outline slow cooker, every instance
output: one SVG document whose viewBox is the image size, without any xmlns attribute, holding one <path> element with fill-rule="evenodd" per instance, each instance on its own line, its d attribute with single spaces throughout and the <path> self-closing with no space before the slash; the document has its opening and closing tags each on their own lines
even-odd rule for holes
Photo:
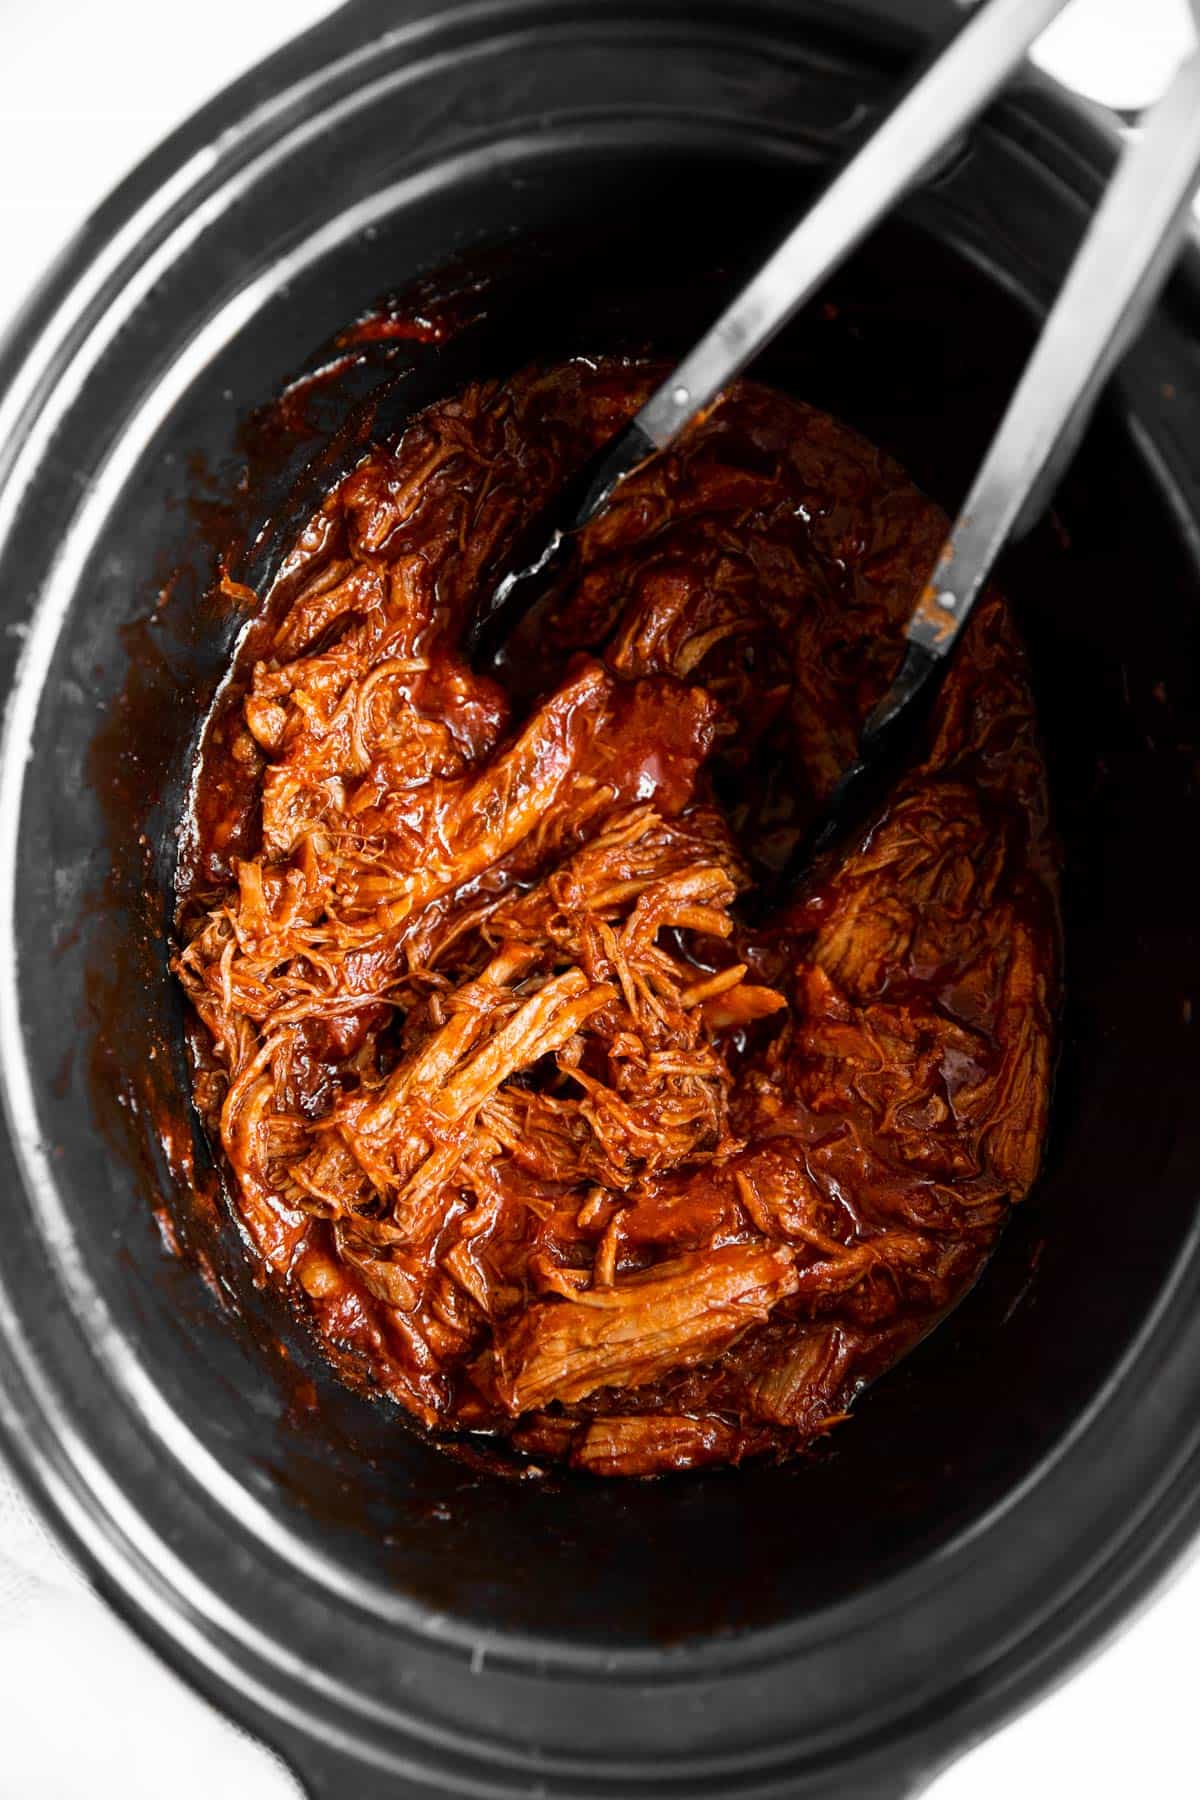
<svg viewBox="0 0 1200 1800">
<path fill-rule="evenodd" d="M 383 293 L 449 277 L 483 298 L 497 371 L 535 343 L 547 349 L 678 349 L 879 113 L 946 6 L 789 0 L 354 0 L 207 106 L 153 155 L 95 216 L 31 301 L 0 358 L 0 654 L 6 706 L 0 797 L 0 1038 L 6 1238 L 0 1265 L 0 1412 L 5 1450 L 44 1512 L 111 1602 L 179 1671 L 288 1758 L 312 1796 L 852 1796 L 899 1800 L 1093 1649 L 1182 1554 L 1200 1514 L 1200 950 L 1191 877 L 1200 807 L 1200 260 L 1191 249 L 1111 391 L 1046 524 L 1010 556 L 1002 576 L 1030 643 L 1065 866 L 1066 1006 L 1047 1164 L 982 1280 L 950 1321 L 868 1393 L 830 1447 L 802 1463 L 634 1483 L 514 1480 L 440 1450 L 328 1372 L 303 1329 L 257 1288 L 188 1105 L 182 1002 L 167 968 L 177 830 L 194 745 L 240 620 L 213 590 L 218 558 L 287 511 L 326 437 L 381 380 L 401 414 L 461 379 L 450 345 L 394 342 L 339 373 L 328 346 Z M 864 429 L 950 509 L 961 497 L 1116 154 L 1109 122 L 1027 73 L 779 341 L 758 372 Z M 292 435 L 255 430 L 273 396 L 320 369 Z"/>
</svg>

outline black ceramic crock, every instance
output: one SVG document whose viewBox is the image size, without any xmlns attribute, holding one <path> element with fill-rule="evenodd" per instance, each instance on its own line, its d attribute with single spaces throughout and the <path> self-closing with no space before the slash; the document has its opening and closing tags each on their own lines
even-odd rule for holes
<svg viewBox="0 0 1200 1800">
<path fill-rule="evenodd" d="M 0 654 L 7 697 L 0 803 L 0 1032 L 5 1108 L 0 1316 L 4 1447 L 38 1502 L 112 1602 L 185 1676 L 284 1752 L 313 1796 L 845 1796 L 899 1800 L 1093 1648 L 1169 1568 L 1193 1532 L 1200 1500 L 1199 973 L 1192 884 L 1200 733 L 1200 263 L 1190 254 L 1118 381 L 1045 530 L 1011 560 L 1006 580 L 1031 644 L 1066 865 L 1067 1009 L 1047 1166 L 984 1279 L 953 1319 L 863 1401 L 817 1461 L 637 1484 L 505 1480 L 447 1457 L 326 1373 L 305 1338 L 250 1281 L 232 1224 L 203 1200 L 212 1180 L 187 1122 L 180 1002 L 166 971 L 166 925 L 188 756 L 238 620 L 203 598 L 214 568 L 199 502 L 236 497 L 240 425 L 379 293 L 454 260 L 520 276 L 492 302 L 499 327 L 567 349 L 675 346 L 874 115 L 936 11 L 765 0 L 358 2 L 229 89 L 131 176 L 66 254 L 19 322 L 0 369 Z M 765 372 L 872 433 L 948 506 L 960 496 L 1115 152 L 1111 130 L 1047 83 L 1028 76 L 789 333 Z M 414 348 L 412 393 L 437 380 L 435 348 Z M 295 469 L 285 465 L 251 499 L 275 505 Z"/>
</svg>

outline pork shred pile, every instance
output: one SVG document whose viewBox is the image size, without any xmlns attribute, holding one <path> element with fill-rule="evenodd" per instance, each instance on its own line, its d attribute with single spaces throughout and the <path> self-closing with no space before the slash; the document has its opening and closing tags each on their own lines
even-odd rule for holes
<svg viewBox="0 0 1200 1800">
<path fill-rule="evenodd" d="M 426 413 L 326 497 L 249 630 L 203 748 L 180 915 L 179 974 L 197 1014 L 195 1100 L 221 1146 L 248 1245 L 308 1312 L 341 1372 L 392 1396 L 426 1428 L 505 1437 L 539 1467 L 554 1458 L 603 1475 L 636 1475 L 798 1449 L 842 1417 L 856 1392 L 913 1344 L 968 1287 L 1037 1169 L 1048 1104 L 1056 958 L 1054 879 L 1042 766 L 1021 650 L 999 596 L 984 600 L 939 699 L 926 746 L 860 844 L 820 869 L 786 916 L 751 932 L 731 912 L 754 857 L 776 865 L 852 753 L 859 725 L 898 667 L 903 627 L 945 523 L 892 461 L 829 417 L 749 382 L 736 388 L 681 447 L 628 483 L 510 656 L 524 699 L 471 671 L 457 649 L 465 616 L 534 507 L 643 401 L 660 372 L 646 365 L 582 360 L 471 389 Z"/>
</svg>

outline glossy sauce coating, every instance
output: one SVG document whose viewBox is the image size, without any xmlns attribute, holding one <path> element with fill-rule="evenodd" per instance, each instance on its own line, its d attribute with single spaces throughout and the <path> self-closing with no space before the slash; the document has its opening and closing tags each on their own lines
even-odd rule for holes
<svg viewBox="0 0 1200 1800">
<path fill-rule="evenodd" d="M 339 1366 L 391 1395 L 427 1428 L 503 1435 L 519 1450 L 605 1474 L 640 1474 L 795 1450 L 843 1416 L 857 1391 L 914 1343 L 969 1286 L 1038 1167 L 1050 1082 L 1058 930 L 1044 777 L 1022 653 L 1000 597 L 984 599 L 942 690 L 925 749 L 858 846 L 820 869 L 789 913 L 755 935 L 735 925 L 730 907 L 758 864 L 777 864 L 852 752 L 860 723 L 898 666 L 903 626 L 939 546 L 945 519 L 886 457 L 822 413 L 745 382 L 678 448 L 631 481 L 581 540 L 576 564 L 512 647 L 501 682 L 473 675 L 456 650 L 465 616 L 530 511 L 643 401 L 660 372 L 646 365 L 582 360 L 471 389 L 425 414 L 336 488 L 303 534 L 245 642 L 202 749 L 180 915 L 179 974 L 196 1010 L 196 1104 L 223 1151 L 250 1250 L 306 1307 Z"/>
</svg>

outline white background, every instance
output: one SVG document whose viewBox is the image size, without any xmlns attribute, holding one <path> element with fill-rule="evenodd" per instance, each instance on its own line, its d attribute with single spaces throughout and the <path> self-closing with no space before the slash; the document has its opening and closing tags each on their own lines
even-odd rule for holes
<svg viewBox="0 0 1200 1800">
<path fill-rule="evenodd" d="M 0 330 L 38 275 L 93 206 L 160 136 L 262 54 L 330 9 L 324 0 L 208 0 L 200 7 L 155 0 L 0 0 Z M 0 1800 L 282 1800 L 297 1790 L 274 1760 L 236 1734 L 153 1660 L 90 1595 L 6 1489 L 0 1472 Z M 1200 1566 L 1195 1565 L 1069 1685 L 957 1763 L 930 1790 L 931 1800 L 1002 1800 L 1084 1794 L 1091 1800 L 1125 1800 L 1139 1792 L 1163 1800 L 1200 1793 L 1194 1733 L 1200 1639 Z M 1039 47 L 1039 61 L 1095 98 L 1117 107 L 1137 107 L 1151 99 L 1191 36 L 1186 0 L 1076 0 Z"/>
</svg>

